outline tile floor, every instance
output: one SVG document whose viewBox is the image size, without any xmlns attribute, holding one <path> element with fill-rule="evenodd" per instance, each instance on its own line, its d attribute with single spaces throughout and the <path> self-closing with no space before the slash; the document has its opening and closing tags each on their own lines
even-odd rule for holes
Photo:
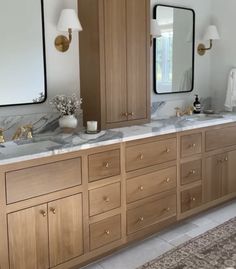
<svg viewBox="0 0 236 269">
<path fill-rule="evenodd" d="M 213 209 L 203 213 L 197 216 L 187 220 L 178 225 L 173 228 L 165 230 L 155 236 L 137 244 L 116 253 L 96 263 L 82 269 L 135 269 L 138 267 L 177 246 L 219 225 L 236 216 L 236 201 L 234 201 Z"/>
</svg>

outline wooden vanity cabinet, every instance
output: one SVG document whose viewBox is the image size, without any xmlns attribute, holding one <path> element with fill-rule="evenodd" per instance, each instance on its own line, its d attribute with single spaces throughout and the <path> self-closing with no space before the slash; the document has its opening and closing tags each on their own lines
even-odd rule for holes
<svg viewBox="0 0 236 269">
<path fill-rule="evenodd" d="M 79 194 L 61 199 L 45 204 L 21 210 L 8 214 L 8 224 L 9 252 L 10 269 L 30 269 L 34 268 L 45 269 L 58 265 L 83 254 L 83 228 L 82 221 L 83 217 L 82 212 L 82 194 Z"/>
<path fill-rule="evenodd" d="M 135 124 L 148 122 L 150 117 L 150 74 L 149 70 L 150 56 L 150 0 L 78 0 L 78 11 L 83 30 L 80 34 L 80 63 L 81 85 L 81 93 L 83 100 L 83 107 L 84 125 L 89 120 L 97 120 L 101 129 L 111 128 Z"/>
</svg>

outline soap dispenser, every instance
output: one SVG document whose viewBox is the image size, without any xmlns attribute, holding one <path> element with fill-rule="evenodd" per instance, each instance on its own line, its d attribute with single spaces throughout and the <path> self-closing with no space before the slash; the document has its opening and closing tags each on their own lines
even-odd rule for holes
<svg viewBox="0 0 236 269">
<path fill-rule="evenodd" d="M 196 96 L 195 101 L 193 104 L 194 109 L 193 113 L 194 111 L 194 114 L 200 114 L 201 112 L 201 103 L 200 103 L 198 95 L 194 95 Z"/>
</svg>

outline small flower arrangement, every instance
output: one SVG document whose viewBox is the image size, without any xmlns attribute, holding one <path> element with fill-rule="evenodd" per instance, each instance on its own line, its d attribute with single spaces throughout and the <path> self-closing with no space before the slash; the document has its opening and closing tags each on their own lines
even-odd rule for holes
<svg viewBox="0 0 236 269">
<path fill-rule="evenodd" d="M 55 96 L 49 103 L 56 108 L 57 111 L 63 116 L 75 115 L 76 111 L 77 113 L 80 108 L 81 103 L 82 105 L 82 100 L 81 98 L 79 99 L 76 94 L 72 94 L 71 96 L 59 95 Z"/>
</svg>

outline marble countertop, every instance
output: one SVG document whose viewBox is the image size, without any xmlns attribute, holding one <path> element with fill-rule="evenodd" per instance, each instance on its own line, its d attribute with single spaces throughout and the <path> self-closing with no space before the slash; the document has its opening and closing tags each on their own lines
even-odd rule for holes
<svg viewBox="0 0 236 269">
<path fill-rule="evenodd" d="M 224 114 L 208 115 L 203 115 L 205 114 L 177 118 L 176 117 L 165 119 L 153 119 L 150 123 L 142 125 L 114 129 L 103 131 L 97 135 L 88 135 L 83 131 L 79 132 L 75 132 L 72 134 L 64 134 L 59 131 L 35 136 L 32 140 L 12 142 L 7 142 L 4 144 L 0 145 L 0 165 L 4 165 L 44 157 L 52 156 L 57 154 L 61 154 L 108 145 L 134 140 L 168 134 L 181 132 L 194 129 L 208 127 L 223 124 L 236 122 L 236 113 L 222 113 Z"/>
</svg>

